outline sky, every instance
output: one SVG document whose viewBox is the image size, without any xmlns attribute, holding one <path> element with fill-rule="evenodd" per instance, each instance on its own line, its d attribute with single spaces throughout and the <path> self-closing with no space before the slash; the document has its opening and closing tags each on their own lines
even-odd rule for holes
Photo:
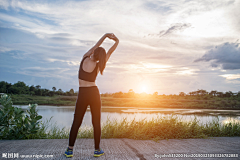
<svg viewBox="0 0 240 160">
<path fill-rule="evenodd" d="M 43 88 L 52 90 L 52 87 L 60 88 L 64 91 L 68 91 L 72 88 L 78 92 L 78 70 L 83 55 L 106 33 L 113 33 L 119 38 L 119 44 L 107 63 L 103 75 L 98 75 L 96 83 L 101 93 L 128 92 L 131 88 L 135 93 L 140 93 L 177 94 L 181 92 L 187 93 L 201 89 L 208 91 L 215 90 L 223 92 L 230 91 L 236 92 L 240 90 L 240 0 L 131 0 L 84 0 L 80 1 L 48 0 L 37 1 L 23 0 L 0 0 L 0 81 L 5 81 L 12 83 L 22 81 L 29 85 L 39 85 Z M 107 50 L 113 45 L 114 41 L 106 39 L 102 45 Z"/>
</svg>

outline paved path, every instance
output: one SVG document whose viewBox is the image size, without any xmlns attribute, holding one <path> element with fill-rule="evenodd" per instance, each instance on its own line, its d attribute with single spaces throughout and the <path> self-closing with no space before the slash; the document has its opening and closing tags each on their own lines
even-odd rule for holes
<svg viewBox="0 0 240 160">
<path fill-rule="evenodd" d="M 33 159 L 76 159 L 113 160 L 152 160 L 161 159 L 154 156 L 159 156 L 162 154 L 175 154 L 175 156 L 180 155 L 203 154 L 236 154 L 239 156 L 236 158 L 187 158 L 160 158 L 163 159 L 169 159 L 173 160 L 180 159 L 205 159 L 203 160 L 212 159 L 221 159 L 219 160 L 228 159 L 240 159 L 240 137 L 213 137 L 215 138 L 201 139 L 189 139 L 177 140 L 179 139 L 163 140 L 159 141 L 158 143 L 151 140 L 146 140 L 118 139 L 101 139 L 101 147 L 105 151 L 105 155 L 98 158 L 93 157 L 94 145 L 94 139 L 77 139 L 75 145 L 73 158 L 66 158 L 63 154 L 66 148 L 68 143 L 68 139 L 48 139 L 26 140 L 0 140 L 0 147 L 1 155 L 0 159 L 13 159 L 11 158 L 4 158 L 4 156 L 11 157 L 17 156 L 19 157 L 14 159 L 24 159 L 28 160 Z M 21 158 L 25 155 L 31 156 L 35 155 L 40 156 L 52 156 L 52 158 Z"/>
</svg>

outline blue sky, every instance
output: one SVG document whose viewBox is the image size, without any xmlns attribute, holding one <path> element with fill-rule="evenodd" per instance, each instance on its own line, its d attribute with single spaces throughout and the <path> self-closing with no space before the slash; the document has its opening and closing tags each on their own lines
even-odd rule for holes
<svg viewBox="0 0 240 160">
<path fill-rule="evenodd" d="M 157 92 L 161 94 L 177 94 L 181 92 L 187 93 L 199 89 L 238 92 L 240 88 L 240 17 L 240 0 L 174 0 L 170 1 L 166 0 L 159 1 L 151 0 L 116 1 L 112 0 L 68 1 L 28 1 L 0 0 L 0 81 L 15 83 L 22 80 L 28 85 L 40 85 L 44 88 L 50 89 L 54 86 L 65 91 L 72 89 L 78 91 L 78 71 L 80 62 L 84 53 L 95 44 L 104 33 L 114 33 L 120 40 L 119 46 L 109 59 L 103 76 L 99 75 L 96 82 L 101 93 L 125 92 L 132 88 L 137 93 L 145 92 L 150 93 Z M 107 50 L 114 42 L 107 39 L 102 46 Z"/>
</svg>

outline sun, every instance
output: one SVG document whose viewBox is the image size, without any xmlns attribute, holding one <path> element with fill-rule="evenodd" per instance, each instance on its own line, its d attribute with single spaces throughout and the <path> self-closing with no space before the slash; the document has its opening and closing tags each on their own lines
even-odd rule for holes
<svg viewBox="0 0 240 160">
<path fill-rule="evenodd" d="M 142 85 L 141 88 L 141 92 L 146 92 L 147 90 L 147 86 L 146 85 Z"/>
</svg>

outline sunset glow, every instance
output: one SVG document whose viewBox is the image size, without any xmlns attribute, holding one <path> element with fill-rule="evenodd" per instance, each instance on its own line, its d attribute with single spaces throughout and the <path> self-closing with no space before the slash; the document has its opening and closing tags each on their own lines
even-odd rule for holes
<svg viewBox="0 0 240 160">
<path fill-rule="evenodd" d="M 161 69 L 170 68 L 173 66 L 167 65 L 165 65 L 153 63 L 141 63 L 144 67 L 144 68 L 157 69 Z"/>
<path fill-rule="evenodd" d="M 145 85 L 144 84 L 141 88 L 141 92 L 147 92 L 147 86 Z"/>
</svg>

